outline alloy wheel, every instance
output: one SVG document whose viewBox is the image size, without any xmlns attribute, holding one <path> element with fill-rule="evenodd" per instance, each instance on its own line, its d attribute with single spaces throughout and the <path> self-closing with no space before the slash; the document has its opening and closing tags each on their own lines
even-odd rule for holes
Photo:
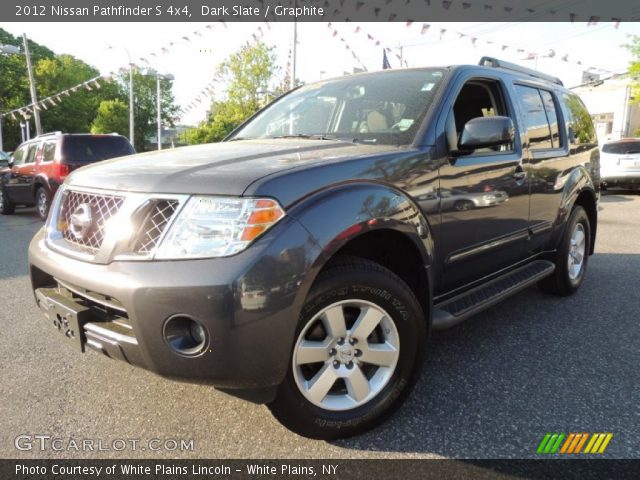
<svg viewBox="0 0 640 480">
<path fill-rule="evenodd" d="M 379 306 L 363 300 L 349 300 L 331 304 L 320 311 L 305 325 L 296 342 L 292 361 L 295 382 L 302 395 L 313 404 L 326 410 L 341 411 L 352 409 L 365 404 L 381 392 L 393 375 L 399 358 L 400 346 L 398 331 L 391 317 Z"/>
</svg>

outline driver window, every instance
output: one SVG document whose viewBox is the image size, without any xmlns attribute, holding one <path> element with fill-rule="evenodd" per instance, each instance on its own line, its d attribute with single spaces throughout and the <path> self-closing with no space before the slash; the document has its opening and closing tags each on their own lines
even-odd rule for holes
<svg viewBox="0 0 640 480">
<path fill-rule="evenodd" d="M 497 82 L 486 80 L 471 80 L 464 85 L 457 98 L 453 106 L 452 114 L 452 121 L 449 121 L 447 128 L 452 131 L 455 127 L 455 132 L 448 132 L 448 137 L 456 142 L 456 147 L 466 123 L 473 118 L 493 116 L 509 116 L 504 103 L 502 93 Z M 484 154 L 489 153 L 513 151 L 513 144 L 494 147 L 478 149 L 473 152 L 473 154 Z"/>
</svg>

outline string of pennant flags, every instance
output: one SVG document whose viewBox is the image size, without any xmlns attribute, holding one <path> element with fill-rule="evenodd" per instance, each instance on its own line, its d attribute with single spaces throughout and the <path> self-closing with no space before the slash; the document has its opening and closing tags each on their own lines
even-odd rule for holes
<svg viewBox="0 0 640 480">
<path fill-rule="evenodd" d="M 123 66 L 117 71 L 112 71 L 103 76 L 97 76 L 88 80 L 53 94 L 35 103 L 31 103 L 9 111 L 0 113 L 0 117 L 9 117 L 14 121 L 20 116 L 25 119 L 32 114 L 34 110 L 42 111 L 56 106 L 62 103 L 64 97 L 83 90 L 90 91 L 101 88 L 101 83 L 112 81 L 117 77 L 118 73 L 124 73 L 128 71 L 127 67 Z M 168 54 L 171 50 L 182 42 L 190 42 L 195 38 L 202 38 L 204 32 L 210 32 L 219 27 L 219 23 L 223 28 L 227 28 L 225 22 L 220 20 L 218 24 L 212 23 L 208 24 L 202 28 L 194 31 L 168 43 L 156 50 L 149 53 L 145 56 L 136 57 L 137 62 L 132 60 L 129 68 L 141 69 L 140 62 L 149 66 L 151 63 L 148 58 L 158 58 L 159 56 Z"/>
<path fill-rule="evenodd" d="M 506 14 L 511 16 L 524 15 L 528 16 L 535 15 L 562 20 L 561 15 L 571 22 L 586 19 L 589 26 L 596 25 L 600 22 L 612 22 L 616 30 L 624 19 L 620 17 L 605 17 L 601 15 L 583 15 L 571 11 L 565 12 L 565 5 L 551 6 L 535 6 L 517 7 L 511 3 L 504 5 L 484 1 L 458 0 L 405 0 L 405 5 L 419 4 L 421 8 L 434 8 L 439 7 L 447 11 L 454 9 L 458 7 L 470 13 L 474 11 L 492 12 L 492 14 Z M 377 19 L 383 19 L 389 22 L 398 21 L 398 14 L 392 11 L 387 11 L 379 6 L 374 6 L 372 11 Z M 360 12 L 364 8 L 372 7 L 366 0 L 357 0 L 354 7 L 356 12 Z M 334 8 L 333 16 L 343 13 L 341 8 Z M 325 0 L 324 7 L 328 9 L 332 6 L 330 1 Z M 393 0 L 385 0 L 385 6 L 389 6 Z M 637 21 L 639 17 L 635 16 L 629 21 Z M 345 1 L 341 0 L 340 6 L 344 7 Z M 346 21 L 351 21 L 347 17 Z"/>
<path fill-rule="evenodd" d="M 442 41 L 447 36 L 455 35 L 458 39 L 468 38 L 474 47 L 480 44 L 495 46 L 499 46 L 502 51 L 510 50 L 525 55 L 524 60 L 531 60 L 537 58 L 554 58 L 560 61 L 580 66 L 587 70 L 598 71 L 605 73 L 613 73 L 610 71 L 599 67 L 586 65 L 582 60 L 570 58 L 568 54 L 564 54 L 551 49 L 543 54 L 527 50 L 523 48 L 497 42 L 482 38 L 478 36 L 446 28 L 436 28 L 434 25 L 427 23 L 416 24 L 409 21 L 404 25 L 408 28 L 419 29 L 420 36 L 431 35 L 437 35 L 438 40 Z M 394 48 L 387 47 L 379 38 L 364 30 L 361 26 L 356 26 L 353 33 L 357 35 L 364 35 L 372 43 L 376 46 L 384 48 L 387 54 L 393 54 L 402 67 L 409 67 L 408 63 L 399 52 L 393 52 Z M 331 31 L 334 28 L 332 23 L 327 23 L 328 27 Z"/>
<path fill-rule="evenodd" d="M 12 120 L 17 120 L 18 115 L 25 119 L 35 110 L 42 111 L 59 105 L 63 102 L 63 97 L 67 97 L 79 91 L 91 91 L 101 89 L 101 82 L 103 83 L 111 80 L 110 76 L 97 76 L 88 80 L 44 98 L 35 103 L 32 103 L 0 114 L 1 117 L 11 117 Z"/>
<path fill-rule="evenodd" d="M 479 36 L 433 25 L 429 23 L 418 23 L 407 20 L 404 27 L 418 30 L 421 36 L 436 35 L 440 42 L 447 36 L 455 35 L 459 39 L 468 38 L 473 46 L 480 44 L 499 46 L 502 51 L 510 50 L 525 55 L 525 60 L 540 58 L 554 58 L 560 61 L 581 66 L 587 70 L 613 73 L 600 67 L 586 65 L 583 61 L 571 58 L 567 54 L 563 54 L 552 49 L 543 54 L 500 42 L 484 39 Z M 11 117 L 14 121 L 19 116 L 26 118 L 35 110 L 47 110 L 61 104 L 64 98 L 79 91 L 90 91 L 99 89 L 103 83 L 115 80 L 118 74 L 126 73 L 129 69 L 124 66 L 117 71 L 111 71 L 107 75 L 97 76 L 44 98 L 35 103 L 31 103 L 9 111 L 0 113 L 0 117 Z M 129 68 L 141 68 L 140 63 L 150 67 L 152 60 L 168 54 L 177 46 L 201 38 L 205 34 L 220 28 L 227 29 L 227 24 L 221 19 L 216 23 L 211 23 L 169 42 L 144 56 L 140 56 L 130 62 Z M 352 33 L 359 36 L 363 36 L 377 47 L 382 47 L 386 53 L 394 55 L 402 67 L 409 67 L 408 63 L 402 55 L 387 45 L 379 38 L 367 31 L 361 26 L 356 26 Z M 217 85 L 222 79 L 214 76 L 214 79 L 205 85 L 198 95 L 181 109 L 182 114 L 189 113 L 204 101 L 211 98 L 215 93 Z M 333 38 L 339 41 L 350 54 L 357 65 L 366 71 L 367 67 L 363 62 L 351 43 L 332 22 L 328 22 L 327 26 Z M 267 31 L 271 29 L 270 23 L 265 21 L 255 29 L 245 44 L 262 40 Z M 284 82 L 291 78 L 292 51 L 289 50 L 285 72 Z M 600 20 L 599 16 L 590 16 L 587 26 L 597 25 Z M 453 0 L 442 1 L 442 8 L 448 9 L 454 4 Z M 470 2 L 459 2 L 463 8 L 472 8 Z M 364 1 L 357 1 L 356 11 L 364 6 Z M 613 18 L 615 29 L 619 26 L 621 19 Z M 506 13 L 512 13 L 513 7 L 503 7 Z M 494 6 L 484 3 L 484 9 L 490 9 Z M 577 15 L 571 13 L 571 22 L 575 21 Z M 420 0 L 430 6 L 432 2 L 428 0 Z M 527 9 L 527 13 L 536 13 L 535 9 Z M 550 9 L 547 14 L 556 15 Z M 413 0 L 406 0 L 408 5 Z M 391 0 L 385 0 L 388 5 Z"/>
</svg>

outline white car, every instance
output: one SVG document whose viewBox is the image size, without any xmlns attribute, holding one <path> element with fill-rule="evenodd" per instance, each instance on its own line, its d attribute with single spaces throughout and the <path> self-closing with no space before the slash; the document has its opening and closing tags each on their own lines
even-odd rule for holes
<svg viewBox="0 0 640 480">
<path fill-rule="evenodd" d="M 600 169 L 601 184 L 605 188 L 614 186 L 640 188 L 640 138 L 629 138 L 616 141 L 608 142 L 601 146 Z"/>
</svg>

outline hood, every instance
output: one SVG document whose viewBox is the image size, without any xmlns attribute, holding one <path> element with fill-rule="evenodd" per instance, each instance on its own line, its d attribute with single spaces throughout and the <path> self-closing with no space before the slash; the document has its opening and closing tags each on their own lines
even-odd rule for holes
<svg viewBox="0 0 640 480">
<path fill-rule="evenodd" d="M 241 195 L 251 183 L 268 175 L 290 169 L 348 158 L 397 149 L 392 146 L 363 145 L 329 140 L 285 139 L 263 139 L 216 143 L 144 153 L 101 162 L 78 169 L 69 176 L 66 183 L 70 185 L 101 189 L 147 193 L 203 194 Z"/>
</svg>

